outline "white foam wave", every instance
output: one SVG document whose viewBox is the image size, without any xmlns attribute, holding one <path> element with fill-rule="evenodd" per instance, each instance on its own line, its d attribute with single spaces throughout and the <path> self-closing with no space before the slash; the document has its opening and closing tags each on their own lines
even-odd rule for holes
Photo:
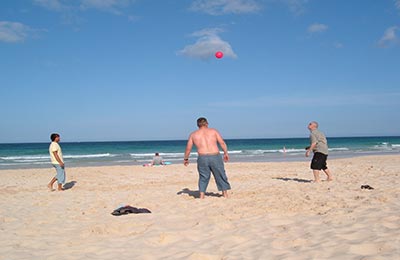
<svg viewBox="0 0 400 260">
<path fill-rule="evenodd" d="M 286 149 L 284 150 L 288 153 L 292 153 L 305 152 L 305 149 L 300 149 L 288 148 L 290 149 Z M 284 152 L 284 151 L 282 148 L 281 150 L 277 150 L 280 152 Z"/>
<path fill-rule="evenodd" d="M 393 145 L 389 143 L 384 142 L 378 145 L 374 145 L 373 148 L 373 149 L 382 150 L 391 150 L 393 149 Z"/>
<path fill-rule="evenodd" d="M 130 156 L 134 158 L 152 157 L 156 154 L 152 153 L 130 153 Z M 184 155 L 183 151 L 182 153 L 159 153 L 160 156 L 165 157 L 183 157 Z M 193 152 L 189 154 L 195 156 L 198 153 Z"/>
<path fill-rule="evenodd" d="M 14 156 L 0 157 L 0 159 L 5 160 L 40 160 L 44 159 L 48 160 L 49 159 L 49 155 L 42 155 L 38 156 Z"/>
<path fill-rule="evenodd" d="M 27 162 L 42 161 L 44 160 L 49 161 L 51 156 L 47 155 L 39 155 L 37 156 L 14 156 L 0 157 L 0 159 L 8 161 Z M 73 155 L 65 155 L 62 157 L 70 159 L 91 158 L 110 157 L 112 157 L 116 156 L 109 153 L 106 153 L 102 154 L 93 154 Z"/>
<path fill-rule="evenodd" d="M 91 154 L 75 155 L 65 155 L 64 158 L 68 158 L 72 159 L 71 158 L 75 159 L 84 158 L 92 158 L 109 157 L 113 157 L 117 156 L 109 153 L 104 153 L 102 154 Z"/>
<path fill-rule="evenodd" d="M 348 151 L 351 149 L 344 147 L 340 147 L 338 148 L 330 148 L 327 150 L 332 151 Z"/>
<path fill-rule="evenodd" d="M 240 154 L 244 152 L 241 150 L 235 150 L 229 151 L 228 149 L 228 153 L 231 154 Z M 221 153 L 223 153 L 222 151 Z"/>
<path fill-rule="evenodd" d="M 50 164 L 50 162 L 19 162 L 15 163 L 1 163 L 0 166 L 13 166 L 28 165 L 33 165 L 31 164 L 39 165 Z"/>
</svg>

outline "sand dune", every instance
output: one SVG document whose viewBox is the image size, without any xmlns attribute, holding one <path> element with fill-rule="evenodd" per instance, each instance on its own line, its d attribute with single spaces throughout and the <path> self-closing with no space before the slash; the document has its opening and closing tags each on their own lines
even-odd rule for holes
<svg viewBox="0 0 400 260">
<path fill-rule="evenodd" d="M 54 173 L 52 169 L 0 170 L 0 226 L 2 238 L 0 242 L 0 259 L 113 259 L 117 257 L 123 259 L 307 259 L 400 259 L 400 156 L 363 157 L 347 159 L 329 160 L 329 165 L 336 178 L 334 182 L 311 183 L 312 177 L 308 162 L 272 163 L 227 163 L 226 168 L 232 187 L 230 200 L 220 197 L 212 178 L 205 201 L 198 199 L 196 166 L 171 165 L 163 167 L 117 166 L 67 168 L 67 190 L 62 192 L 49 192 L 45 186 Z M 130 214 L 122 216 L 112 216 L 110 212 L 124 204 L 151 210 L 152 214 Z M 373 190 L 360 189 L 361 184 L 373 186 Z"/>
</svg>

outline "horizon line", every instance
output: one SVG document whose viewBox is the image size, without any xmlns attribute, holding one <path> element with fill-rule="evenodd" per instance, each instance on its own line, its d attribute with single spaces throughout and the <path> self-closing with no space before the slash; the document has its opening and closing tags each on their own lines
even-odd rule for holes
<svg viewBox="0 0 400 260">
<path fill-rule="evenodd" d="M 178 141 L 187 141 L 187 139 L 162 139 L 164 140 L 159 139 L 155 140 L 106 140 L 98 141 L 100 140 L 86 141 L 72 141 L 60 142 L 63 143 L 101 143 L 122 142 L 155 142 Z M 327 136 L 327 138 L 371 138 L 384 137 L 391 138 L 395 137 L 395 138 L 399 137 L 400 139 L 400 135 L 380 135 L 382 136 L 374 135 L 357 135 L 353 136 Z M 224 138 L 224 140 L 246 140 L 269 139 L 307 139 L 310 137 L 306 137 L 302 136 L 304 137 L 274 137 L 266 138 L 268 137 L 238 138 Z M 36 142 L 10 142 L 0 143 L 0 145 L 7 144 L 37 144 L 50 143 L 50 141 L 46 142 L 43 142 L 40 141 Z"/>
</svg>

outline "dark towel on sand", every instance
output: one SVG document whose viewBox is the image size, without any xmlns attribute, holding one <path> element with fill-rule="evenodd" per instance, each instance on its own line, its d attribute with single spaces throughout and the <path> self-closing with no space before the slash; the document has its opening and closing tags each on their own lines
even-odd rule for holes
<svg viewBox="0 0 400 260">
<path fill-rule="evenodd" d="M 128 205 L 128 206 L 121 207 L 113 211 L 111 214 L 115 216 L 125 215 L 131 213 L 137 214 L 142 213 L 151 213 L 151 211 L 147 209 L 143 208 L 139 208 L 133 207 Z"/>
<path fill-rule="evenodd" d="M 362 184 L 361 189 L 370 189 L 368 190 L 375 189 L 369 185 L 363 185 Z"/>
</svg>

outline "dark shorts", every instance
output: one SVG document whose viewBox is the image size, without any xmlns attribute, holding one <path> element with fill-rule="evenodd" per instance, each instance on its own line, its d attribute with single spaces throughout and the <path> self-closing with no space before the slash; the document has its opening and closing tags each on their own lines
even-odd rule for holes
<svg viewBox="0 0 400 260">
<path fill-rule="evenodd" d="M 326 170 L 327 168 L 327 159 L 328 155 L 322 153 L 316 152 L 313 157 L 311 163 L 311 169 L 316 170 Z"/>
</svg>

